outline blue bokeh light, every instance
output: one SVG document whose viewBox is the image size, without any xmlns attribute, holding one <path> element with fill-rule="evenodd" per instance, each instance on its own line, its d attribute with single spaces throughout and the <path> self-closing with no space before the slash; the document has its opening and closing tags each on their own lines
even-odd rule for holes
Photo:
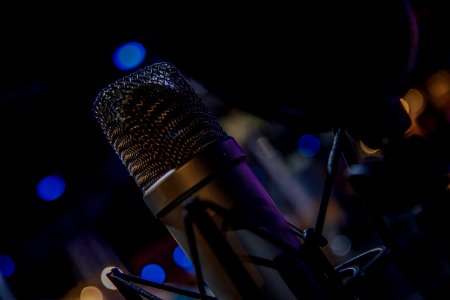
<svg viewBox="0 0 450 300">
<path fill-rule="evenodd" d="M 116 49 L 113 55 L 113 63 L 119 70 L 124 71 L 130 70 L 140 65 L 143 61 L 146 55 L 146 48 L 139 42 L 132 41 L 121 45 Z"/>
<path fill-rule="evenodd" d="M 172 256 L 176 264 L 182 268 L 186 269 L 187 271 L 192 272 L 194 271 L 194 267 L 190 259 L 185 253 L 180 246 L 177 246 L 174 250 L 172 254 Z"/>
<path fill-rule="evenodd" d="M 14 273 L 15 267 L 14 261 L 7 255 L 0 255 L 0 276 L 8 277 L 12 275 Z"/>
<path fill-rule="evenodd" d="M 45 201 L 52 201 L 58 198 L 64 193 L 66 184 L 65 183 L 64 179 L 57 175 L 52 175 L 46 177 L 40 181 L 39 182 L 37 186 L 37 193 L 40 198 Z"/>
<path fill-rule="evenodd" d="M 321 146 L 318 137 L 312 134 L 304 134 L 306 135 L 302 135 L 298 141 L 297 145 L 299 153 L 305 157 L 312 157 L 316 155 L 320 149 Z"/>
<path fill-rule="evenodd" d="M 149 281 L 158 283 L 162 283 L 165 281 L 166 275 L 165 271 L 164 270 L 160 265 L 156 264 L 148 264 L 143 267 L 141 271 L 141 278 L 145 279 Z"/>
</svg>

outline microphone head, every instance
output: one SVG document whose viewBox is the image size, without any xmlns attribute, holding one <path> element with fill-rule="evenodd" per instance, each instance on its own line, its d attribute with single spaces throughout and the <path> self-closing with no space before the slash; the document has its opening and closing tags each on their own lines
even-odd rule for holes
<svg viewBox="0 0 450 300">
<path fill-rule="evenodd" d="M 94 102 L 94 114 L 104 133 L 120 158 L 141 189 L 145 191 L 167 172 L 179 167 L 210 144 L 223 140 L 228 137 L 219 124 L 212 113 L 195 92 L 186 79 L 176 68 L 167 63 L 155 63 L 139 70 L 111 83 L 101 90 Z"/>
</svg>

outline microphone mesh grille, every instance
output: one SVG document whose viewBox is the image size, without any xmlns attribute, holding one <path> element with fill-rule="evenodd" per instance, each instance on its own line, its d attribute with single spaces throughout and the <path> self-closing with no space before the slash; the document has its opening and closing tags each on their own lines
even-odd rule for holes
<svg viewBox="0 0 450 300">
<path fill-rule="evenodd" d="M 111 83 L 101 90 L 94 102 L 94 114 L 104 133 L 120 158 L 141 189 L 145 191 L 167 172 L 180 166 L 189 160 L 196 154 L 211 144 L 226 139 L 227 135 L 216 120 L 212 113 L 200 99 L 183 75 L 174 67 L 167 63 L 158 63 L 148 66 Z"/>
</svg>

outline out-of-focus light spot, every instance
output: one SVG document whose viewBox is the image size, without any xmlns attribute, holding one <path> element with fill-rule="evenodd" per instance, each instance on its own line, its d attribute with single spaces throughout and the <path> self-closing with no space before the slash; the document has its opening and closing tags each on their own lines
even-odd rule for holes
<svg viewBox="0 0 450 300">
<path fill-rule="evenodd" d="M 368 155 L 376 155 L 380 153 L 381 151 L 381 149 L 373 149 L 367 146 L 363 141 L 359 140 L 359 144 L 361 151 Z"/>
<path fill-rule="evenodd" d="M 64 179 L 57 175 L 52 175 L 43 179 L 38 183 L 37 188 L 37 193 L 40 198 L 45 201 L 52 201 L 58 198 L 64 193 L 65 189 L 65 183 Z"/>
<path fill-rule="evenodd" d="M 166 275 L 164 269 L 160 266 L 156 264 L 149 264 L 145 266 L 144 266 L 141 271 L 141 278 L 151 281 L 151 282 L 162 283 L 165 281 Z"/>
<path fill-rule="evenodd" d="M 136 67 L 142 63 L 146 55 L 146 49 L 141 43 L 132 41 L 124 44 L 118 47 L 115 51 L 113 56 L 113 60 L 114 64 L 119 70 L 126 71 L 132 69 Z"/>
<path fill-rule="evenodd" d="M 80 294 L 80 300 L 103 300 L 103 295 L 101 291 L 97 288 L 92 286 L 88 286 L 88 287 L 83 288 Z"/>
<path fill-rule="evenodd" d="M 114 290 L 118 289 L 116 287 L 107 276 L 111 271 L 113 269 L 118 267 L 113 266 L 109 266 L 104 268 L 101 274 L 101 281 L 103 285 L 107 288 L 111 290 Z"/>
<path fill-rule="evenodd" d="M 12 275 L 14 273 L 15 267 L 14 261 L 7 255 L 0 255 L 0 276 L 8 277 Z"/>
<path fill-rule="evenodd" d="M 425 98 L 423 94 L 419 90 L 415 89 L 410 89 L 406 94 L 404 98 L 408 106 L 409 110 L 407 110 L 410 116 L 411 120 L 411 125 L 405 133 L 405 136 L 408 137 L 415 135 L 424 136 L 426 134 L 417 121 L 417 119 L 425 108 Z"/>
<path fill-rule="evenodd" d="M 439 71 L 431 76 L 427 81 L 427 88 L 430 94 L 434 97 L 441 97 L 443 96 L 450 91 L 450 74 L 446 71 Z"/>
<path fill-rule="evenodd" d="M 416 116 L 421 112 L 423 111 L 425 103 L 423 94 L 418 90 L 416 89 L 410 89 L 406 94 L 404 97 L 404 101 L 406 101 L 408 105 L 409 109 L 409 113 L 414 115 L 415 116 Z"/>
<path fill-rule="evenodd" d="M 257 139 L 256 144 L 257 148 L 257 152 L 256 154 L 263 159 L 268 159 L 266 160 L 272 159 L 275 155 L 275 153 L 273 147 L 271 147 L 270 141 L 265 137 L 261 137 Z"/>
<path fill-rule="evenodd" d="M 400 101 L 403 107 L 408 114 L 410 113 L 410 110 L 408 102 L 405 99 L 401 98 L 400 97 Z"/>
<path fill-rule="evenodd" d="M 431 96 L 429 100 L 435 107 L 439 109 L 446 110 L 450 109 L 450 72 L 447 70 L 441 70 L 431 76 L 427 81 L 427 89 Z"/>
<path fill-rule="evenodd" d="M 194 271 L 194 267 L 190 259 L 185 253 L 180 246 L 177 246 L 174 250 L 172 256 L 176 264 L 181 267 L 189 271 L 189 272 L 193 272 Z"/>
<path fill-rule="evenodd" d="M 298 151 L 304 156 L 307 157 L 311 157 L 315 156 L 320 149 L 320 142 L 318 138 L 314 135 L 310 134 L 306 134 L 302 136 L 301 136 L 297 144 Z"/>
<path fill-rule="evenodd" d="M 343 235 L 336 235 L 332 240 L 330 244 L 330 248 L 333 253 L 334 254 L 338 256 L 344 256 L 346 255 L 350 252 L 351 248 L 351 242 L 349 238 L 347 236 Z"/>
</svg>

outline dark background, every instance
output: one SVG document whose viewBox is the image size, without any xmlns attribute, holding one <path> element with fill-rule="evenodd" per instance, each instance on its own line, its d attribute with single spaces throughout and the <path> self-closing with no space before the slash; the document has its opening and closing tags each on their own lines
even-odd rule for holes
<svg viewBox="0 0 450 300">
<path fill-rule="evenodd" d="M 173 243 L 160 223 L 153 219 L 141 199 L 141 193 L 105 138 L 92 114 L 92 103 L 102 87 L 130 72 L 117 70 L 112 63 L 113 50 L 126 41 L 137 40 L 147 47 L 147 56 L 141 66 L 164 60 L 171 61 L 189 76 L 201 83 L 219 100 L 216 113 L 223 117 L 234 107 L 275 122 L 286 121 L 276 144 L 280 152 L 287 155 L 294 149 L 301 132 L 321 133 L 337 126 L 361 127 L 369 132 L 390 129 L 383 122 L 384 95 L 403 96 L 410 87 L 425 87 L 427 78 L 450 67 L 450 30 L 447 6 L 438 1 L 411 1 L 417 23 L 418 45 L 414 48 L 402 2 L 381 4 L 377 7 L 354 7 L 352 11 L 340 4 L 291 7 L 263 6 L 248 9 L 218 6 L 208 11 L 197 10 L 192 7 L 158 7 L 94 12 L 80 7 L 57 9 L 52 13 L 34 7 L 5 9 L 0 22 L 1 59 L 0 110 L 2 173 L 2 198 L 0 202 L 0 253 L 10 256 L 15 262 L 15 273 L 6 279 L 6 285 L 17 299 L 69 299 L 81 289 L 105 265 L 118 265 L 132 273 L 139 274 L 139 268 L 153 256 L 163 261 Z M 66 180 L 66 191 L 60 199 L 52 202 L 42 202 L 35 193 L 38 180 L 57 173 Z M 446 110 L 431 115 L 443 129 L 437 136 L 442 147 L 431 160 L 448 171 L 448 101 Z M 190 281 L 189 277 L 173 265 L 168 278 Z M 320 169 L 323 165 L 323 157 L 315 162 Z M 118 297 L 113 293 L 107 297 Z"/>
</svg>

